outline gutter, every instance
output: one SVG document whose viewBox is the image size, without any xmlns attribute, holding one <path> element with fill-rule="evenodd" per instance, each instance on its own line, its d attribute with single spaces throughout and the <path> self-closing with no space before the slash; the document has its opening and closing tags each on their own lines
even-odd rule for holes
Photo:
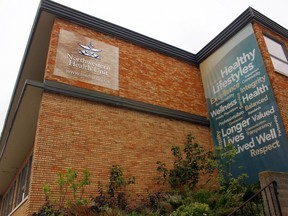
<svg viewBox="0 0 288 216">
<path fill-rule="evenodd" d="M 132 100 L 99 92 L 97 92 L 67 85 L 56 82 L 50 81 L 46 81 L 43 83 L 36 81 L 30 80 L 26 80 L 24 86 L 22 90 L 13 116 L 12 121 L 4 141 L 3 142 L 4 144 L 1 151 L 0 158 L 0 162 L 3 156 L 16 118 L 25 92 L 28 86 L 42 89 L 46 91 L 69 96 L 77 98 L 100 103 L 105 104 L 110 106 L 114 106 L 137 111 L 144 112 L 151 114 L 173 119 L 192 123 L 208 127 L 210 126 L 209 120 L 205 117 L 181 111 L 171 109 L 159 106 L 137 101 Z M 1 142 L 3 137 L 1 137 Z"/>
</svg>

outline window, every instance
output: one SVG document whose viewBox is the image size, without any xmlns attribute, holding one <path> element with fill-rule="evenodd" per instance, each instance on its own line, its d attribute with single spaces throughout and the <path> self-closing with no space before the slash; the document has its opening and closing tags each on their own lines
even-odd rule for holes
<svg viewBox="0 0 288 216">
<path fill-rule="evenodd" d="M 288 76 L 288 65 L 287 54 L 284 46 L 280 43 L 266 36 L 264 36 L 265 41 L 274 67 L 276 71 L 284 75 Z"/>
<path fill-rule="evenodd" d="M 32 155 L 29 159 L 28 164 L 27 162 L 28 166 L 27 177 L 26 181 L 25 196 L 25 197 L 29 195 L 28 194 L 30 187 L 31 170 L 32 162 Z"/>
<path fill-rule="evenodd" d="M 16 205 L 18 205 L 25 197 L 25 186 L 27 170 L 27 163 L 24 168 L 23 168 L 21 173 L 18 176 L 18 181 L 17 192 L 16 197 L 17 195 L 16 201 Z"/>
<path fill-rule="evenodd" d="M 15 191 L 16 183 L 16 181 L 14 181 L 13 185 L 8 191 L 5 197 L 4 198 L 2 205 L 1 215 L 5 215 L 4 216 L 9 214 L 12 210 L 14 208 L 13 203 Z"/>
<path fill-rule="evenodd" d="M 30 181 L 31 170 L 32 160 L 32 156 L 30 156 L 28 162 L 27 160 L 22 170 L 19 172 L 17 177 L 13 184 L 4 197 L 3 201 L 2 202 L 1 212 L 1 216 L 6 216 L 10 214 L 12 210 L 16 207 L 28 196 Z"/>
<path fill-rule="evenodd" d="M 17 191 L 16 198 L 16 205 L 17 205 L 23 201 L 28 194 L 30 181 L 31 165 L 32 160 L 32 156 L 31 156 L 20 173 L 19 172 L 18 179 Z"/>
</svg>

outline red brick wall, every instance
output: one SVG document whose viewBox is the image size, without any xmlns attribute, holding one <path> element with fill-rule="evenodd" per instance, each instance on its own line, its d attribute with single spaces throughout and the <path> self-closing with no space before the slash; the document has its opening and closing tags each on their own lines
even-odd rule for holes
<svg viewBox="0 0 288 216">
<path fill-rule="evenodd" d="M 257 23 L 254 23 L 253 26 L 255 33 L 265 65 L 266 65 L 266 69 L 273 89 L 276 100 L 285 129 L 287 136 L 288 134 L 288 108 L 287 110 L 288 104 L 288 77 L 284 76 L 279 73 L 275 72 L 266 44 L 264 40 L 263 34 L 266 34 L 279 41 L 285 44 L 287 50 L 288 46 L 288 40 L 280 36 L 274 32 Z"/>
<path fill-rule="evenodd" d="M 28 204 L 27 199 L 15 212 L 14 211 L 12 215 L 11 213 L 11 216 L 23 216 L 27 215 L 27 210 Z"/>
<path fill-rule="evenodd" d="M 189 132 L 194 135 L 199 143 L 207 148 L 211 148 L 211 138 L 209 134 L 209 128 L 189 123 L 161 117 L 140 112 L 105 105 L 97 103 L 60 95 L 49 93 L 44 93 L 41 106 L 34 152 L 33 172 L 32 181 L 29 199 L 30 205 L 30 211 L 35 211 L 40 207 L 44 200 L 44 196 L 42 189 L 45 182 L 53 185 L 55 181 L 57 172 L 65 170 L 69 167 L 81 171 L 88 168 L 92 175 L 92 184 L 89 188 L 87 195 L 95 196 L 97 193 L 97 182 L 99 181 L 104 185 L 108 184 L 109 174 L 112 165 L 118 164 L 122 166 L 125 176 L 134 176 L 136 179 L 136 184 L 129 187 L 134 193 L 133 199 L 138 199 L 147 194 L 146 189 L 155 189 L 156 163 L 159 160 L 171 165 L 172 159 L 170 149 L 172 145 L 181 145 L 185 143 L 186 136 Z M 58 191 L 54 191 L 57 196 Z"/>
<path fill-rule="evenodd" d="M 188 112 L 207 117 L 207 110 L 203 87 L 199 68 L 195 66 L 152 51 L 98 32 L 73 24 L 60 20 L 56 20 L 54 26 L 51 39 L 46 71 L 46 80 L 52 80 L 110 94 L 126 98 L 144 102 L 169 108 Z M 102 87 L 67 79 L 53 75 L 58 38 L 60 28 L 70 31 L 76 32 L 86 37 L 94 39 L 119 48 L 119 91 L 109 89 Z"/>
<path fill-rule="evenodd" d="M 183 145 L 186 139 L 186 135 L 190 133 L 195 136 L 197 141 L 205 147 L 211 149 L 212 147 L 210 132 L 208 127 L 198 125 L 122 108 L 105 105 L 95 102 L 88 101 L 62 95 L 44 92 L 41 104 L 35 143 L 30 192 L 29 199 L 29 214 L 37 211 L 44 201 L 44 195 L 42 191 L 44 183 L 51 183 L 53 194 L 58 195 L 55 183 L 57 172 L 72 168 L 81 172 L 84 169 L 88 169 L 92 175 L 92 183 L 86 195 L 97 196 L 98 180 L 105 186 L 108 182 L 111 166 L 117 164 L 122 166 L 125 176 L 135 176 L 136 184 L 128 187 L 135 195 L 130 199 L 139 200 L 147 194 L 147 189 L 151 190 L 155 189 L 156 163 L 159 160 L 171 165 L 173 159 L 170 150 L 172 145 Z M 206 103 L 199 68 L 195 66 L 137 46 L 110 36 L 99 33 L 61 20 L 56 20 L 53 29 L 47 63 L 45 79 L 78 86 L 84 88 L 147 103 L 187 112 L 207 117 Z M 58 38 L 60 28 L 77 32 L 83 35 L 117 47 L 119 48 L 119 91 L 109 89 L 85 83 L 78 82 L 53 75 Z"/>
</svg>

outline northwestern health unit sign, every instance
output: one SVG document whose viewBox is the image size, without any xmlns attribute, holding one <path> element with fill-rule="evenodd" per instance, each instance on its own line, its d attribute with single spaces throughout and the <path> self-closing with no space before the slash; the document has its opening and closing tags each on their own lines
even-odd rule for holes
<svg viewBox="0 0 288 216">
<path fill-rule="evenodd" d="M 75 32 L 68 31 L 63 29 L 60 29 L 55 65 L 54 74 L 55 75 L 78 81 L 113 89 L 118 90 L 119 89 L 118 70 L 119 49 L 115 47 L 90 38 L 85 37 Z"/>
<path fill-rule="evenodd" d="M 256 182 L 258 179 L 258 173 L 265 170 L 276 171 L 288 171 L 288 166 L 287 159 L 288 149 L 285 131 L 283 125 L 273 93 L 272 88 L 266 70 L 253 30 L 252 25 L 248 25 L 229 41 L 207 59 L 200 65 L 208 107 L 214 142 L 216 146 L 221 146 L 225 149 L 228 144 L 233 144 L 237 151 L 236 160 L 232 172 L 235 176 L 241 173 L 247 173 L 249 176 L 249 182 Z"/>
</svg>

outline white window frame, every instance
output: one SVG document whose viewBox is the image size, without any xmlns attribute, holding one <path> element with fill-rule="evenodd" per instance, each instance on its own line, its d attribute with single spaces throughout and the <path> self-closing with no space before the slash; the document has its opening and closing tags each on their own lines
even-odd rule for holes
<svg viewBox="0 0 288 216">
<path fill-rule="evenodd" d="M 287 49 L 283 43 L 267 35 L 264 35 L 264 39 L 274 67 L 274 70 L 279 73 L 288 77 L 288 58 Z M 277 52 L 284 52 L 282 53 L 276 53 L 274 48 L 276 47 L 276 49 L 278 45 L 278 49 Z M 271 47 L 271 45 L 273 46 L 275 47 Z M 274 46 L 273 44 L 274 42 Z"/>
</svg>

